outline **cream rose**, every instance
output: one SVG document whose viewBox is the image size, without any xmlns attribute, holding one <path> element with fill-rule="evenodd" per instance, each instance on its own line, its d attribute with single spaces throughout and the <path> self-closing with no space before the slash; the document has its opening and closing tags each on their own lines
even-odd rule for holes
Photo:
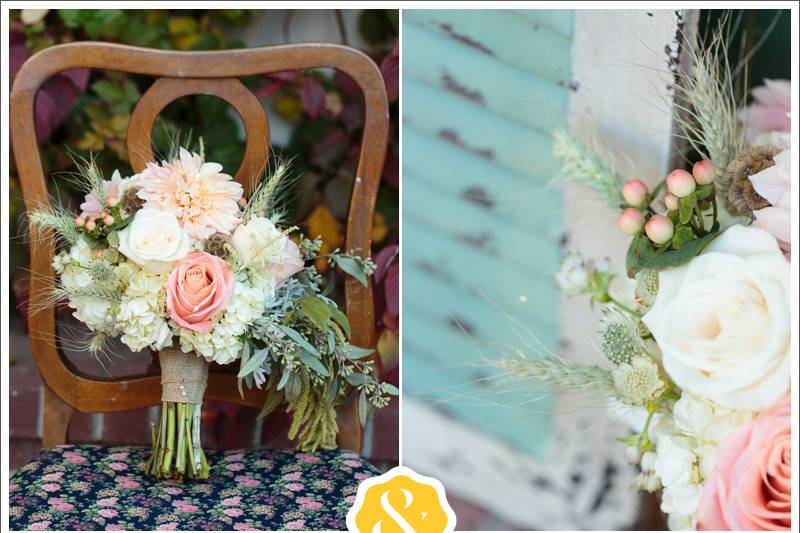
<svg viewBox="0 0 800 533">
<path fill-rule="evenodd" d="M 188 235 L 180 226 L 174 215 L 160 210 L 146 208 L 137 212 L 132 222 L 124 229 L 119 232 L 119 252 L 148 272 L 159 273 L 168 271 L 180 260 L 188 254 L 191 248 L 190 239 Z"/>
<path fill-rule="evenodd" d="M 652 309 L 643 317 L 643 321 L 653 334 L 663 354 L 663 367 L 678 386 L 685 390 L 734 409 L 756 410 L 773 404 L 788 391 L 790 383 L 790 304 L 789 299 L 790 265 L 783 255 L 774 237 L 762 229 L 737 225 L 730 228 L 712 242 L 703 253 L 685 265 L 660 272 L 659 291 Z"/>
</svg>

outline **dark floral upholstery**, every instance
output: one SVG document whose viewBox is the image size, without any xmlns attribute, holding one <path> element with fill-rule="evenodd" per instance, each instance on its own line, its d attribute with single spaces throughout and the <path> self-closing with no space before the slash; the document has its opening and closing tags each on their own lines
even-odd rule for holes
<svg viewBox="0 0 800 533">
<path fill-rule="evenodd" d="M 325 451 L 309 454 L 286 450 L 240 450 L 208 453 L 212 473 L 207 481 L 181 484 L 157 481 L 143 475 L 144 465 L 151 452 L 146 448 L 114 446 L 60 446 L 42 451 L 34 460 L 16 472 L 10 481 L 10 527 L 14 530 L 344 530 L 346 514 L 353 502 L 360 481 L 379 473 L 356 454 L 342 451 Z"/>
</svg>

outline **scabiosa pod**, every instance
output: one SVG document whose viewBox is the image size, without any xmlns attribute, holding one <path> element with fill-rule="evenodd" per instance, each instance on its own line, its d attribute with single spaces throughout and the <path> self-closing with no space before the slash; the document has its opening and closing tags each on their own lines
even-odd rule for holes
<svg viewBox="0 0 800 533">
<path fill-rule="evenodd" d="M 612 308 L 606 308 L 602 321 L 604 328 L 601 334 L 601 340 L 600 349 L 603 354 L 612 364 L 617 365 L 630 363 L 633 357 L 641 353 L 644 349 L 644 345 L 638 334 L 638 329 L 633 320 Z"/>
</svg>

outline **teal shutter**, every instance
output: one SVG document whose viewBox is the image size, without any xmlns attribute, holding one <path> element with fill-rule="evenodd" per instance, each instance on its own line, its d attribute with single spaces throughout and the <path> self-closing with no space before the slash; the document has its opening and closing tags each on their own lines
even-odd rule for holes
<svg viewBox="0 0 800 533">
<path fill-rule="evenodd" d="M 558 295 L 549 275 L 558 269 L 562 233 L 561 193 L 549 184 L 557 170 L 550 154 L 552 130 L 564 127 L 567 111 L 573 14 L 568 11 L 403 10 L 403 24 L 403 380 L 404 392 L 459 420 L 518 449 L 535 454 L 542 450 L 550 436 L 552 400 L 540 390 L 487 396 L 480 380 L 491 373 L 481 362 L 483 357 L 497 357 L 522 346 L 511 319 L 501 313 L 507 312 L 531 331 L 546 349 L 555 350 L 558 337 Z M 542 397 L 538 402 L 523 404 L 533 397 Z M 501 405 L 519 405 L 512 411 Z"/>
</svg>

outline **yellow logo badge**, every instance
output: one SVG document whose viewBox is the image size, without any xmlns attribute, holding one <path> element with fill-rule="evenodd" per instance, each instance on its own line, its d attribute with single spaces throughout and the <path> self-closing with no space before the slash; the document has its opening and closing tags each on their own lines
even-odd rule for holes
<svg viewBox="0 0 800 533">
<path fill-rule="evenodd" d="M 400 466 L 394 468 L 385 474 L 365 480 L 359 485 L 355 503 L 347 515 L 348 530 L 363 533 L 442 533 L 455 530 L 456 518 L 446 499 L 444 488 L 438 480 L 420 475 L 409 468 Z"/>
</svg>

